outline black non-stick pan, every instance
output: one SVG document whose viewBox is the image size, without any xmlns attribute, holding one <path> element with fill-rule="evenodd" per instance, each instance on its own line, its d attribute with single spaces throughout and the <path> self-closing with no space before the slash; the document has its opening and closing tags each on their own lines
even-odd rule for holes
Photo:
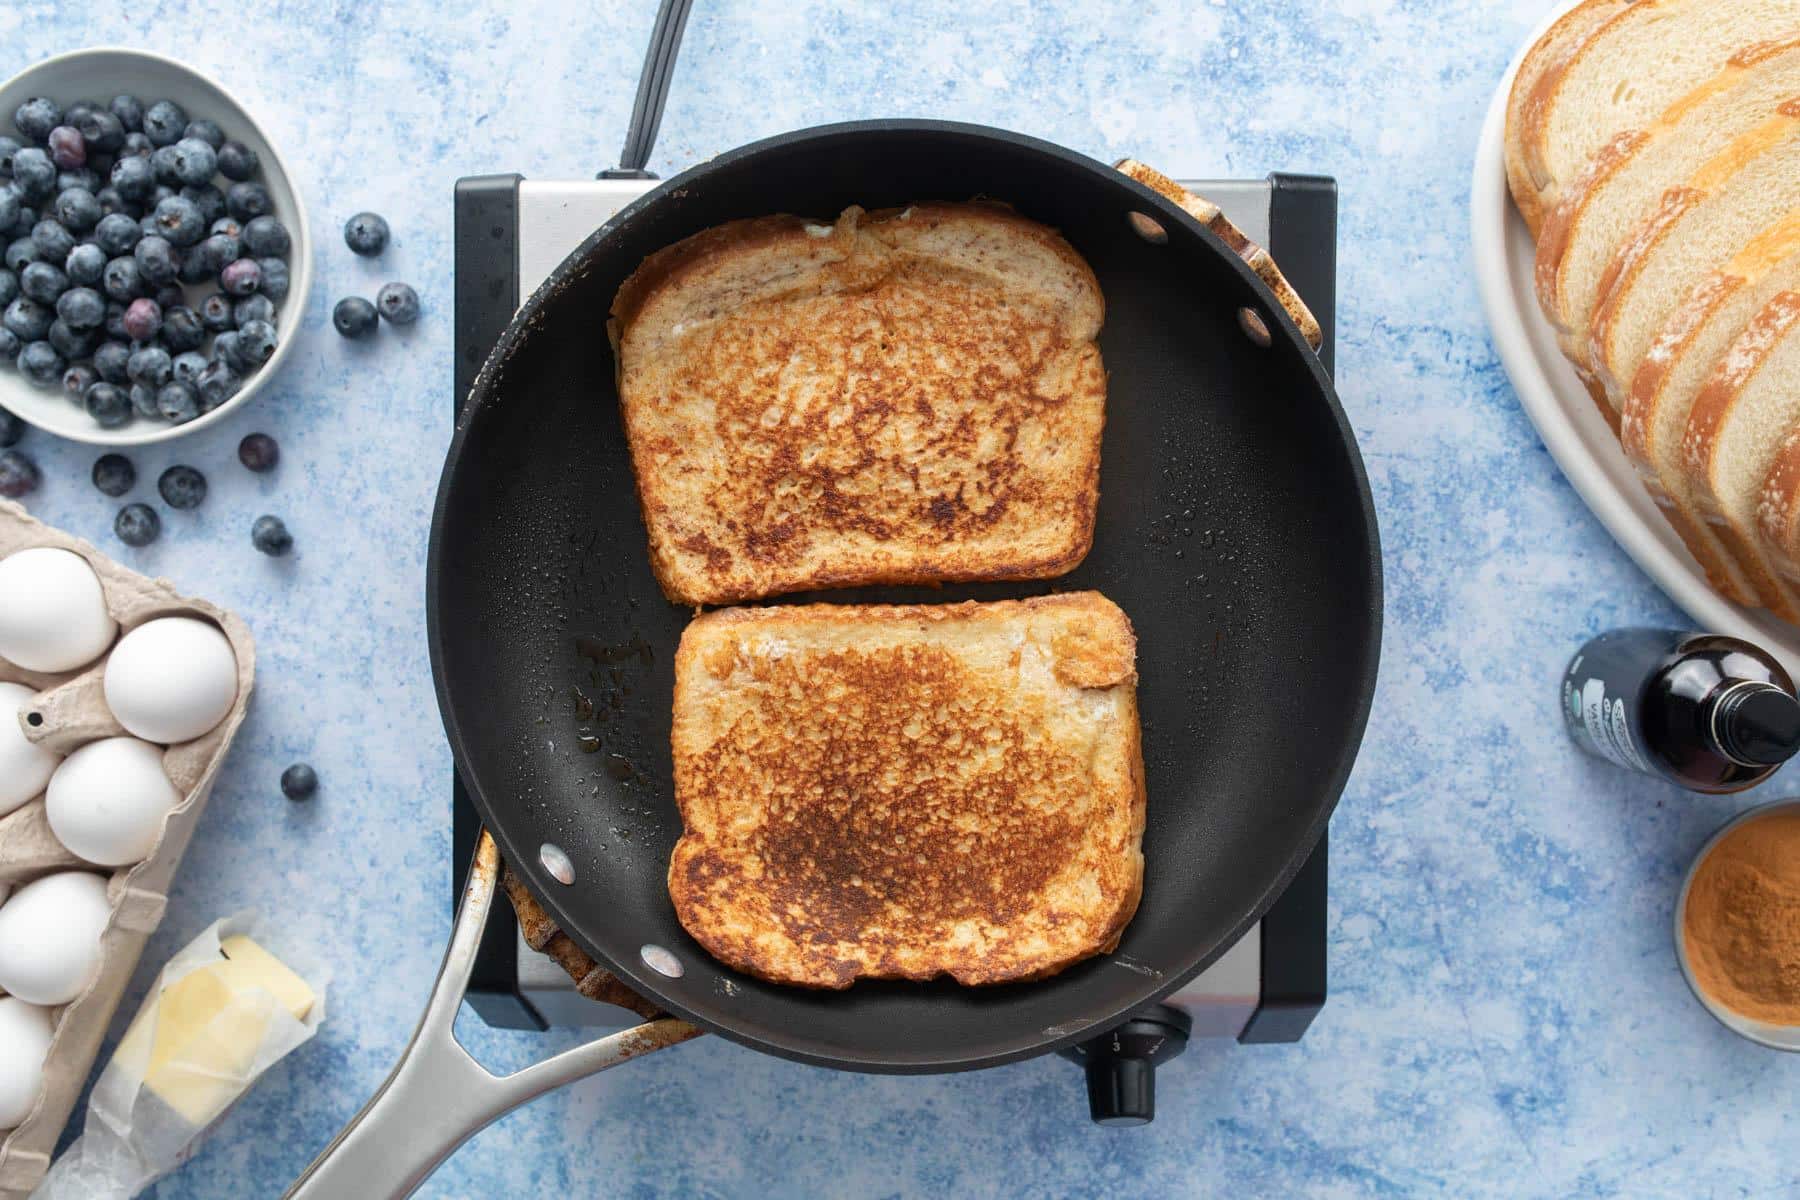
<svg viewBox="0 0 1800 1200">
<path fill-rule="evenodd" d="M 933 122 L 879 121 L 805 130 L 722 154 L 660 185 L 594 233 L 523 306 L 477 379 L 449 452 L 434 518 L 428 579 L 431 648 L 439 697 L 458 771 L 498 850 L 564 932 L 670 1018 L 577 1050 L 497 1084 L 448 1041 L 448 1030 L 494 881 L 494 845 L 483 840 L 440 988 L 409 1057 L 363 1116 L 298 1186 L 307 1197 L 403 1194 L 475 1127 L 552 1085 L 704 1029 L 791 1059 L 854 1070 L 916 1072 L 982 1068 L 1067 1046 L 1181 985 L 1231 945 L 1273 901 L 1316 842 L 1351 767 L 1373 692 L 1380 628 L 1379 550 L 1371 500 L 1354 439 L 1314 350 L 1247 248 L 1207 227 L 1204 204 L 1164 194 L 1112 167 L 1017 133 Z M 649 568 L 604 325 L 616 288 L 652 251 L 726 220 L 784 211 L 830 219 L 845 207 L 990 196 L 1060 230 L 1098 274 L 1108 309 L 1100 342 L 1109 377 L 1099 516 L 1091 554 L 1071 575 L 1031 584 L 835 591 L 784 600 L 952 602 L 1094 587 L 1119 603 L 1136 626 L 1148 802 L 1143 902 L 1117 950 L 1045 981 L 992 988 L 864 982 L 835 994 L 765 984 L 722 968 L 682 931 L 668 898 L 664 874 L 680 825 L 673 802 L 669 743 L 673 649 L 691 614 L 664 601 Z"/>
</svg>

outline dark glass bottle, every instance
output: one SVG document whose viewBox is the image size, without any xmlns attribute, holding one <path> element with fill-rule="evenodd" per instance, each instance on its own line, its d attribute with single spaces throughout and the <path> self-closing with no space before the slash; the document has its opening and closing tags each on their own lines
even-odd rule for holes
<svg viewBox="0 0 1800 1200">
<path fill-rule="evenodd" d="M 1562 684 L 1563 713 L 1572 738 L 1586 751 L 1625 767 L 1674 782 L 1695 791 L 1718 794 L 1740 791 L 1760 783 L 1800 749 L 1800 706 L 1791 677 L 1775 659 L 1754 645 L 1731 637 L 1656 629 L 1622 629 L 1598 636 L 1573 657 Z"/>
</svg>

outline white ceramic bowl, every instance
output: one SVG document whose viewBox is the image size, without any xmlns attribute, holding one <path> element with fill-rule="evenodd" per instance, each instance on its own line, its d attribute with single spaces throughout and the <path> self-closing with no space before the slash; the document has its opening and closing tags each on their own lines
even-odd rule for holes
<svg viewBox="0 0 1800 1200">
<path fill-rule="evenodd" d="M 101 47 L 62 54 L 32 66 L 0 86 L 0 132 L 16 135 L 11 118 L 18 105 L 31 96 L 47 96 L 65 106 L 81 99 L 105 103 L 119 93 L 135 94 L 147 105 L 161 99 L 173 100 L 187 111 L 191 119 L 209 118 L 221 126 L 227 138 L 241 141 L 259 156 L 259 179 L 270 190 L 275 215 L 291 233 L 290 291 L 277 310 L 278 347 L 272 359 L 247 378 L 240 392 L 215 410 L 179 426 L 135 417 L 119 429 L 103 429 L 57 389 L 37 389 L 10 367 L 0 368 L 0 405 L 49 433 L 87 443 L 114 446 L 143 445 L 177 438 L 220 422 L 251 399 L 282 364 L 297 339 L 312 281 L 312 250 L 307 220 L 291 175 L 275 147 L 247 110 L 220 83 L 170 58 L 131 49 Z M 195 302 L 213 288 L 197 284 L 186 289 Z"/>
<path fill-rule="evenodd" d="M 1722 1024 L 1742 1037 L 1765 1046 L 1785 1051 L 1800 1052 L 1800 1026 L 1775 1025 L 1747 1018 L 1715 1002 L 1696 982 L 1687 954 L 1684 929 L 1687 900 L 1696 871 L 1722 838 L 1741 824 L 1776 812 L 1800 810 L 1800 799 L 1787 799 L 1767 803 L 1745 811 L 1726 823 L 1705 845 L 1697 855 L 1685 878 L 1675 910 L 1674 931 L 1676 953 L 1683 975 L 1696 998 Z"/>
</svg>

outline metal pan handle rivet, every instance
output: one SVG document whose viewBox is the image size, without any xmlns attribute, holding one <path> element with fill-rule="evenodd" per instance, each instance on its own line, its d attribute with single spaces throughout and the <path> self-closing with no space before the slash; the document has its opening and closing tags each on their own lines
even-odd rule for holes
<svg viewBox="0 0 1800 1200">
<path fill-rule="evenodd" d="M 563 849 L 552 843 L 544 843 L 540 848 L 539 857 L 540 863 L 548 874 L 557 881 L 565 885 L 572 885 L 575 880 L 575 871 L 572 861 Z"/>
<path fill-rule="evenodd" d="M 662 975 L 671 978 L 681 978 L 684 973 L 684 966 L 676 955 L 664 947 L 653 944 L 646 944 L 640 948 L 640 957 L 646 966 Z"/>
<path fill-rule="evenodd" d="M 1272 344 L 1272 334 L 1263 316 L 1252 307 L 1246 306 L 1239 309 L 1238 316 L 1240 327 L 1251 342 L 1262 348 L 1269 348 Z"/>
<path fill-rule="evenodd" d="M 1145 241 L 1152 244 L 1166 244 L 1168 237 L 1166 228 L 1159 222 L 1145 213 L 1135 210 L 1127 212 L 1127 220 L 1134 232 Z"/>
</svg>

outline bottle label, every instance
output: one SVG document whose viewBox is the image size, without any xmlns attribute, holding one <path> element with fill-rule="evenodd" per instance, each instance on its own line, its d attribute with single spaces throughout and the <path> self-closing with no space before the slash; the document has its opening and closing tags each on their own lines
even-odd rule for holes
<svg viewBox="0 0 1800 1200">
<path fill-rule="evenodd" d="M 1633 741 L 1630 718 L 1624 698 L 1619 696 L 1608 696 L 1604 679 L 1591 675 L 1583 677 L 1579 657 L 1572 666 L 1564 686 L 1565 702 L 1570 729 L 1583 748 L 1620 766 L 1642 772 L 1651 769 Z"/>
</svg>

